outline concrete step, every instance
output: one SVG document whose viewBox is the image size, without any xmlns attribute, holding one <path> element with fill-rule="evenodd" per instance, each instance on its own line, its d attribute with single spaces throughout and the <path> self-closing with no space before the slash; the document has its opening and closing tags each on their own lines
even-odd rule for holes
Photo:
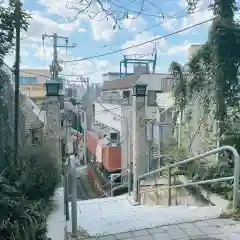
<svg viewBox="0 0 240 240">
<path fill-rule="evenodd" d="M 125 196 L 117 196 L 119 197 L 96 199 L 92 200 L 80 201 L 78 203 L 78 228 L 89 236 L 95 236 L 121 233 L 124 232 L 135 231 L 143 229 L 158 227 L 173 224 L 182 223 L 218 218 L 221 213 L 221 209 L 216 207 L 201 207 L 179 206 L 166 207 L 160 206 L 156 206 L 152 207 L 144 205 L 134 205 L 131 197 Z M 71 222 L 67 222 L 67 230 L 71 232 Z"/>
</svg>

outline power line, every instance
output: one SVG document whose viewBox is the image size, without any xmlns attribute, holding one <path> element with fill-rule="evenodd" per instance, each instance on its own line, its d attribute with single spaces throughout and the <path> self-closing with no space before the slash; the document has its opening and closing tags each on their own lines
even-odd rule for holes
<svg viewBox="0 0 240 240">
<path fill-rule="evenodd" d="M 105 56 L 113 54 L 120 52 L 137 47 L 153 42 L 157 40 L 159 40 L 175 35 L 188 30 L 196 27 L 211 21 L 216 18 L 212 18 L 195 24 L 185 28 L 179 30 L 165 35 L 160 37 L 149 40 L 141 43 L 124 48 L 109 52 L 101 54 L 88 57 L 82 58 L 83 59 L 68 60 L 65 62 L 78 62 L 91 59 Z"/>
<path fill-rule="evenodd" d="M 107 68 L 100 68 L 94 71 L 82 74 L 67 74 L 59 73 L 59 75 L 67 77 L 74 77 L 85 76 L 93 74 L 102 70 L 104 70 Z M 34 76 L 45 77 L 47 79 L 51 79 L 51 77 L 48 77 L 43 74 L 37 74 L 29 71 L 23 70 L 21 70 L 21 72 L 33 75 Z"/>
<path fill-rule="evenodd" d="M 196 13 L 204 11 L 210 9 L 208 8 L 204 8 L 197 10 L 187 15 L 186 14 L 182 15 L 175 16 L 171 15 L 165 16 L 168 14 L 164 13 L 165 17 L 164 19 L 156 24 L 151 26 L 147 28 L 142 31 L 136 33 L 135 35 L 131 36 L 124 40 L 118 43 L 114 43 L 106 45 L 101 46 L 100 48 L 110 48 L 111 46 L 118 45 L 125 43 L 127 41 L 132 40 L 137 36 L 158 26 L 169 20 L 176 19 L 185 18 L 183 17 L 194 15 Z M 188 9 L 186 8 L 181 10 L 179 11 L 181 12 Z M 141 15 L 143 15 L 142 13 Z M 132 19 L 131 17 L 130 19 Z"/>
</svg>

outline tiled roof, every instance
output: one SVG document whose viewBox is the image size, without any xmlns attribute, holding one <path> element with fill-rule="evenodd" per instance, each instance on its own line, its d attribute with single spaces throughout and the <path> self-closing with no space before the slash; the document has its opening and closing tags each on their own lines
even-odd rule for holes
<svg viewBox="0 0 240 240">
<path fill-rule="evenodd" d="M 106 82 L 103 83 L 102 90 L 105 91 L 119 89 L 125 89 L 132 88 L 132 86 L 139 78 L 141 74 L 137 74 L 137 75 L 128 76 L 128 77 L 115 80 Z"/>
</svg>

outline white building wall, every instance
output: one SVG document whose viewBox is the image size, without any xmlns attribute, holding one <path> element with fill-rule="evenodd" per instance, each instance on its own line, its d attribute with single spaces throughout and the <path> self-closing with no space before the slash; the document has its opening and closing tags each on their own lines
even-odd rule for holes
<svg viewBox="0 0 240 240">
<path fill-rule="evenodd" d="M 123 106 L 116 104 L 100 103 L 96 102 L 95 105 L 95 120 L 112 128 L 117 130 L 121 133 L 120 136 L 122 136 L 121 129 L 122 131 L 121 122 L 121 118 L 123 117 L 122 112 L 122 108 L 126 110 L 126 111 L 132 108 L 130 107 L 132 106 Z"/>
<path fill-rule="evenodd" d="M 120 99 L 121 91 L 119 90 L 115 90 L 117 91 L 107 91 L 101 92 L 101 100 L 104 101 L 108 101 L 112 99 L 112 100 L 116 102 L 116 101 L 120 101 Z"/>
</svg>

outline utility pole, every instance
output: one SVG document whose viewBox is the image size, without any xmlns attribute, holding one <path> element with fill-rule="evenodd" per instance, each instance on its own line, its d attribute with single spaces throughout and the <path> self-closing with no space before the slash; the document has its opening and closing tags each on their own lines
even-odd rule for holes
<svg viewBox="0 0 240 240">
<path fill-rule="evenodd" d="M 51 38 L 53 38 L 53 61 L 51 66 L 50 67 L 50 71 L 52 74 L 52 80 L 58 81 L 58 73 L 62 71 L 60 66 L 59 63 L 58 58 L 58 54 L 57 49 L 60 48 L 75 48 L 76 46 L 76 44 L 68 45 L 68 38 L 66 37 L 58 36 L 55 32 L 53 35 L 43 34 L 42 36 L 43 40 L 43 42 L 46 37 Z M 58 39 L 62 39 L 65 40 L 65 45 L 58 45 Z"/>
<path fill-rule="evenodd" d="M 73 48 L 77 45 L 73 44 L 70 47 L 68 44 L 68 38 L 59 36 L 55 33 L 52 35 L 43 34 L 42 36 L 43 42 L 46 37 L 53 38 L 53 58 L 52 65 L 50 65 L 50 71 L 52 75 L 50 81 L 46 81 L 47 95 L 47 122 L 48 134 L 47 138 L 49 142 L 49 145 L 54 149 L 53 153 L 60 161 L 61 157 L 61 152 L 60 135 L 61 131 L 60 122 L 60 98 L 59 100 L 60 93 L 59 93 L 61 85 L 58 75 L 62 70 L 58 60 L 58 48 Z M 59 38 L 65 40 L 65 45 L 58 45 Z"/>
<path fill-rule="evenodd" d="M 21 9 L 21 4 L 20 0 L 16 0 L 15 14 L 15 18 L 16 38 L 16 52 L 15 67 L 14 72 L 15 70 L 15 113 L 14 132 L 14 157 L 15 163 L 17 163 L 18 159 L 18 147 L 19 129 L 18 131 L 19 125 L 19 89 L 20 61 L 20 29 Z M 21 162 L 20 165 L 21 167 Z"/>
</svg>

